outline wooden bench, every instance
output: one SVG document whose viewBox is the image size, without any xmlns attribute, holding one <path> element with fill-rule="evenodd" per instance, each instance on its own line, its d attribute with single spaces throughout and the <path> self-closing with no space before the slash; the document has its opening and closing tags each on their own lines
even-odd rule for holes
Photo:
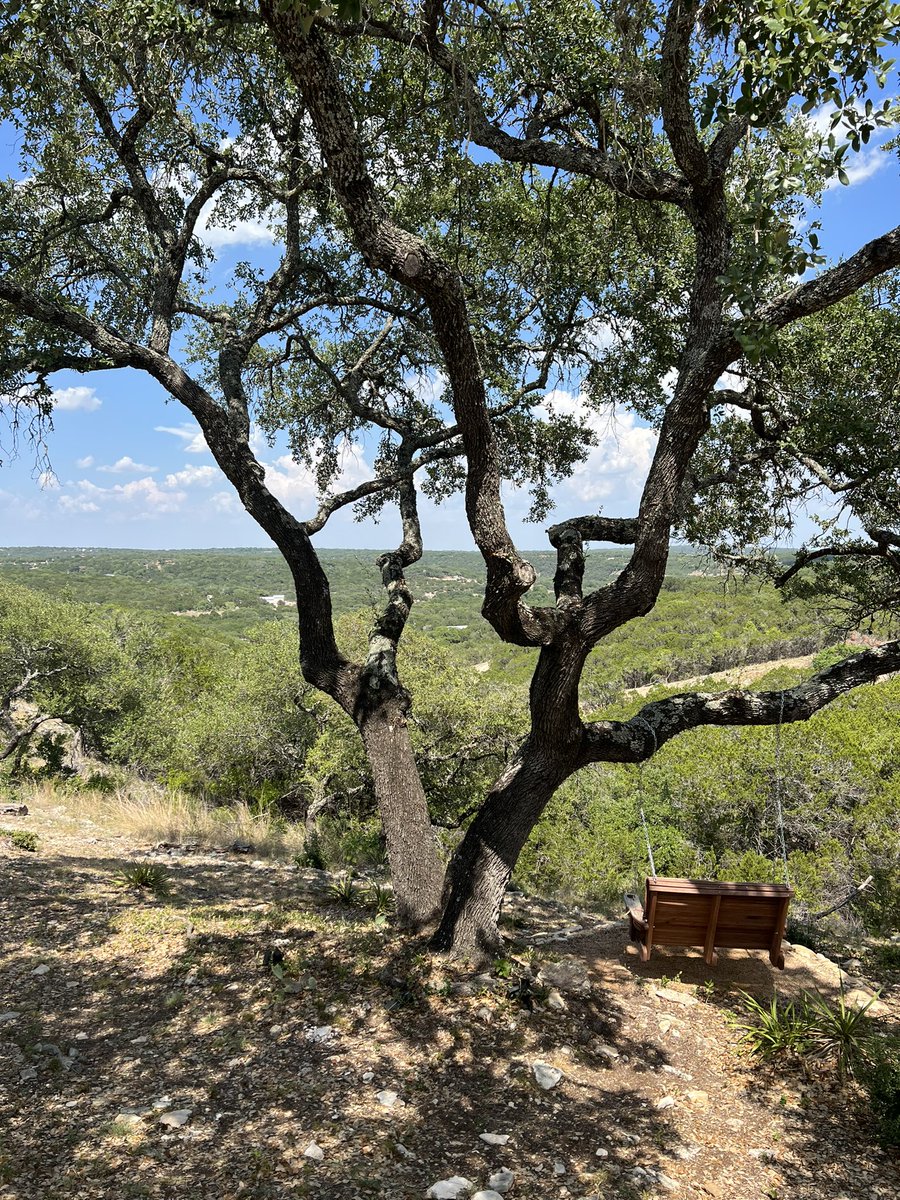
<svg viewBox="0 0 900 1200">
<path fill-rule="evenodd" d="M 785 969 L 781 947 L 792 889 L 784 885 L 693 880 L 677 878 L 649 877 L 642 910 L 637 895 L 626 896 L 631 938 L 640 944 L 641 962 L 649 961 L 653 945 L 703 947 L 706 964 L 713 965 L 717 962 L 715 948 L 767 949 L 771 963 L 778 969 Z"/>
</svg>

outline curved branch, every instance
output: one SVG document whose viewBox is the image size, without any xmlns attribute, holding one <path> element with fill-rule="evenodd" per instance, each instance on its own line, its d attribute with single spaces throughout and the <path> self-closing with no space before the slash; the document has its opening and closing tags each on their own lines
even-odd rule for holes
<svg viewBox="0 0 900 1200">
<path fill-rule="evenodd" d="M 900 573 L 900 537 L 890 531 L 876 530 L 866 530 L 874 544 L 870 546 L 864 544 L 836 545 L 798 553 L 794 563 L 774 580 L 775 587 L 781 588 L 801 570 L 814 561 L 835 557 L 877 557 L 884 558 Z"/>
<path fill-rule="evenodd" d="M 369 171 L 353 112 L 325 41 L 316 26 L 304 34 L 299 14 L 270 0 L 260 0 L 262 12 L 305 103 L 329 169 L 329 175 L 356 242 L 367 262 L 418 294 L 426 301 L 450 381 L 455 415 L 461 431 L 467 459 L 466 504 L 470 527 L 487 568 L 483 613 L 504 639 L 521 644 L 542 644 L 551 638 L 556 616 L 555 610 L 534 610 L 519 602 L 536 578 L 534 569 L 517 551 L 508 530 L 501 498 L 501 473 L 481 363 L 472 334 L 462 282 L 456 269 L 437 255 L 425 242 L 390 219 Z"/>
<path fill-rule="evenodd" d="M 850 657 L 803 683 L 783 691 L 748 693 L 735 691 L 721 694 L 699 693 L 684 694 L 647 704 L 628 721 L 598 721 L 585 725 L 579 767 L 596 762 L 638 763 L 647 760 L 665 743 L 683 732 L 706 725 L 725 726 L 755 726 L 804 721 L 848 691 L 900 670 L 900 641 L 893 641 Z"/>
<path fill-rule="evenodd" d="M 367 20 L 364 27 L 366 33 L 424 53 L 454 84 L 466 111 L 468 136 L 479 145 L 490 150 L 506 161 L 545 167 L 595 179 L 626 198 L 686 205 L 690 189 L 683 178 L 659 168 L 629 164 L 610 159 L 604 151 L 583 143 L 568 145 L 535 137 L 518 138 L 489 118 L 470 72 L 437 36 L 433 21 L 421 33 L 378 20 Z M 346 35 L 361 31 L 358 26 L 332 27 L 334 33 Z"/>
<path fill-rule="evenodd" d="M 871 280 L 900 265 L 900 224 L 887 233 L 868 242 L 849 258 L 820 274 L 816 278 L 787 291 L 761 307 L 748 319 L 747 323 L 779 329 L 797 320 L 828 308 L 856 292 Z M 724 333 L 726 340 L 720 349 L 732 360 L 744 353 L 733 331 L 745 322 L 739 322 Z"/>
</svg>

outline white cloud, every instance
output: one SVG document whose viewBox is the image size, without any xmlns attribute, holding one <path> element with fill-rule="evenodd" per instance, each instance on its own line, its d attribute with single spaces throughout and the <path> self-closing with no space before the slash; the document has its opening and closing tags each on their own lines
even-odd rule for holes
<svg viewBox="0 0 900 1200">
<path fill-rule="evenodd" d="M 177 427 L 156 426 L 155 431 L 172 435 L 180 439 L 185 443 L 183 450 L 187 453 L 208 453 L 208 447 L 204 437 L 198 426 L 191 423 L 184 423 Z"/>
<path fill-rule="evenodd" d="M 266 243 L 271 244 L 275 241 L 275 236 L 269 225 L 259 218 L 232 218 L 228 225 L 212 223 L 214 219 L 214 202 L 210 201 L 202 209 L 195 230 L 197 238 L 213 250 L 232 245 L 250 245 Z"/>
<path fill-rule="evenodd" d="M 312 504 L 318 500 L 318 490 L 314 473 L 306 466 L 294 462 L 290 455 L 281 455 L 272 463 L 264 463 L 266 486 L 286 505 L 298 503 Z M 357 443 L 345 443 L 341 453 L 340 473 L 333 486 L 333 491 L 345 491 L 373 477 L 372 470 L 365 460 L 362 446 Z"/>
<path fill-rule="evenodd" d="M 86 469 L 92 467 L 95 461 L 92 455 L 87 456 L 76 460 L 76 466 L 80 469 Z"/>
<path fill-rule="evenodd" d="M 71 513 L 95 513 L 100 511 L 100 506 L 95 502 L 85 496 L 64 494 L 60 497 L 59 506 L 64 512 Z"/>
<path fill-rule="evenodd" d="M 82 480 L 66 487 L 74 487 L 74 492 L 68 491 L 60 496 L 59 504 L 62 511 L 74 513 L 92 513 L 115 508 L 117 516 L 134 517 L 144 517 L 178 512 L 188 495 L 183 491 L 166 489 L 150 476 L 123 484 L 115 484 L 108 488 L 100 487 L 88 480 Z"/>
<path fill-rule="evenodd" d="M 110 465 L 104 465 L 97 468 L 100 472 L 115 474 L 147 474 L 156 471 L 158 468 L 136 462 L 128 456 L 123 456 L 114 463 Z"/>
<path fill-rule="evenodd" d="M 590 449 L 587 459 L 575 467 L 564 488 L 576 501 L 595 506 L 602 501 L 613 501 L 626 507 L 633 506 L 639 497 L 657 445 L 657 434 L 653 429 L 639 425 L 634 414 L 626 411 L 618 413 L 598 413 L 587 405 L 585 397 L 556 389 L 546 395 L 545 404 L 549 410 L 574 416 L 592 430 L 598 443 Z"/>
<path fill-rule="evenodd" d="M 220 471 L 215 467 L 207 465 L 199 466 L 186 465 L 184 469 L 178 472 L 169 474 L 165 477 L 165 485 L 170 488 L 196 486 L 209 487 L 213 482 L 222 478 Z"/>
<path fill-rule="evenodd" d="M 48 469 L 40 473 L 38 477 L 38 485 L 43 490 L 57 490 L 60 486 L 59 481 L 54 472 Z"/>
<path fill-rule="evenodd" d="M 102 402 L 97 396 L 94 388 L 83 386 L 75 386 L 66 388 L 58 389 L 53 392 L 53 406 L 56 411 L 95 411 L 101 406 Z"/>
<path fill-rule="evenodd" d="M 847 160 L 845 170 L 849 182 L 846 186 L 854 186 L 866 181 L 882 170 L 892 160 L 883 148 L 876 146 L 862 152 L 853 159 Z M 829 181 L 828 190 L 840 185 L 836 179 Z"/>
<path fill-rule="evenodd" d="M 233 492 L 222 491 L 213 494 L 210 499 L 211 506 L 216 513 L 229 514 L 240 511 L 241 506 L 236 496 Z"/>
</svg>

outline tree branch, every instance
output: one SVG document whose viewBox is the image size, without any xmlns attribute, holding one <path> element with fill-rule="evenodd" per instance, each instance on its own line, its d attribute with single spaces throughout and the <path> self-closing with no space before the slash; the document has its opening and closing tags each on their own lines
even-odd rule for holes
<svg viewBox="0 0 900 1200">
<path fill-rule="evenodd" d="M 585 726 L 579 766 L 595 762 L 637 763 L 647 760 L 665 743 L 683 732 L 706 725 L 723 726 L 755 726 L 804 721 L 848 691 L 900 670 L 900 641 L 893 641 L 850 657 L 796 687 L 783 691 L 754 693 L 728 692 L 722 694 L 688 693 L 647 704 L 629 721 L 595 721 Z"/>
<path fill-rule="evenodd" d="M 663 125 L 677 165 L 692 184 L 701 185 L 706 183 L 710 174 L 710 166 L 706 152 L 699 139 L 690 101 L 690 40 L 699 7 L 699 0 L 672 0 L 667 16 L 661 48 L 661 100 Z"/>
</svg>

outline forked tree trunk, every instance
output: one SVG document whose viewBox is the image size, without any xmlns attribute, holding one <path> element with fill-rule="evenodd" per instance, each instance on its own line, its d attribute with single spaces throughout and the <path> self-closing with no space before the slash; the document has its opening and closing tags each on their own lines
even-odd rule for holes
<svg viewBox="0 0 900 1200">
<path fill-rule="evenodd" d="M 398 916 L 405 926 L 416 931 L 435 921 L 440 911 L 445 870 L 438 849 L 423 788 L 411 746 L 406 716 L 398 699 L 391 699 L 357 718 L 359 730 L 365 747 L 385 837 Z"/>
<path fill-rule="evenodd" d="M 532 830 L 554 793 L 569 773 L 563 764 L 543 757 L 525 747 L 497 782 L 467 831 L 450 864 L 447 875 L 447 897 L 441 921 L 431 943 L 433 949 L 477 960 L 493 955 L 502 945 L 498 924 L 503 896 L 513 868 Z"/>
</svg>

